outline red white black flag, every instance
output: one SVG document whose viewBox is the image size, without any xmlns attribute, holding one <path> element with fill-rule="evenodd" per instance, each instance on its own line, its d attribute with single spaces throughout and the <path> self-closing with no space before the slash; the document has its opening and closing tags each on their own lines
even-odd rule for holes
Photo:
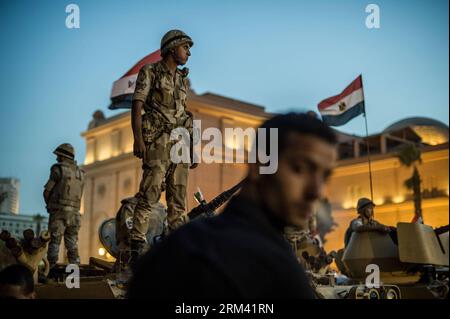
<svg viewBox="0 0 450 319">
<path fill-rule="evenodd" d="M 135 85 L 138 74 L 140 70 L 144 65 L 157 62 L 161 59 L 160 50 L 158 50 L 146 56 L 135 64 L 134 66 L 119 79 L 113 83 L 113 85 L 110 98 L 111 98 L 111 103 L 109 109 L 131 108 L 132 98 L 135 89 Z"/>
<path fill-rule="evenodd" d="M 331 126 L 338 126 L 343 125 L 355 117 L 365 112 L 364 107 L 364 97 L 362 81 L 362 76 L 360 75 L 338 95 L 325 99 L 318 104 L 318 108 L 324 122 Z"/>
</svg>

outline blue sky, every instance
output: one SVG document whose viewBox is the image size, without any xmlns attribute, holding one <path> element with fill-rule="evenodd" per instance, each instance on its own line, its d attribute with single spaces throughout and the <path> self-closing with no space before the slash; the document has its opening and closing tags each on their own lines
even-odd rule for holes
<svg viewBox="0 0 450 319">
<path fill-rule="evenodd" d="M 0 176 L 14 176 L 21 180 L 21 213 L 30 214 L 45 211 L 41 194 L 54 158 L 52 151 L 60 142 L 70 141 L 76 147 L 78 161 L 84 160 L 84 143 L 79 133 L 85 130 L 93 112 L 100 108 L 108 116 L 120 112 L 107 110 L 112 82 L 121 76 L 139 59 L 158 48 L 161 36 L 169 29 L 179 28 L 191 35 L 195 42 L 188 65 L 193 88 L 197 93 L 212 92 L 265 106 L 269 112 L 314 109 L 319 101 L 339 92 L 359 74 L 363 74 L 370 133 L 379 132 L 394 121 L 411 116 L 427 116 L 448 124 L 449 102 L 449 32 L 448 1 L 361 1 L 357 0 L 259 1 L 113 1 L 21 1 L 0 1 L 0 38 L 2 45 L 0 56 L 0 84 L 2 99 L 0 107 Z M 367 29 L 365 6 L 375 2 L 381 9 L 381 29 Z M 65 8 L 71 2 L 80 6 L 81 29 L 67 29 Z M 361 116 L 339 129 L 347 133 L 364 134 L 364 120 Z"/>
</svg>

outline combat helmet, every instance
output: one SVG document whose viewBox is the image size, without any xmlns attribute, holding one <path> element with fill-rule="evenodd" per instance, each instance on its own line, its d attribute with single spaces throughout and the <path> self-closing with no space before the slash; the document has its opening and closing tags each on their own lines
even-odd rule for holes
<svg viewBox="0 0 450 319">
<path fill-rule="evenodd" d="M 358 212 L 365 207 L 370 204 L 374 206 L 376 206 L 373 202 L 373 201 L 367 198 L 363 197 L 364 198 L 360 198 L 357 203 L 357 210 Z"/>
<path fill-rule="evenodd" d="M 68 143 L 64 143 L 62 144 L 61 144 L 55 149 L 53 153 L 56 155 L 59 155 L 70 159 L 74 159 L 75 155 L 75 153 L 74 149 L 72 145 Z"/>
<path fill-rule="evenodd" d="M 169 50 L 185 43 L 189 43 L 189 44 L 191 48 L 194 44 L 194 43 L 190 37 L 182 31 L 180 30 L 170 30 L 165 34 L 161 40 L 161 44 L 160 48 L 161 52 L 161 56 L 165 56 Z"/>
</svg>

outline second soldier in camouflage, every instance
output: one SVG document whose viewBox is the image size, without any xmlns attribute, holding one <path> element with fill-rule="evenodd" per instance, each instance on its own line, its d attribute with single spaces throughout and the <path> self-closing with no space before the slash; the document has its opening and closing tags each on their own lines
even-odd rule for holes
<svg viewBox="0 0 450 319">
<path fill-rule="evenodd" d="M 80 226 L 80 212 L 79 212 L 84 183 L 84 171 L 80 169 L 74 159 L 75 155 L 74 149 L 71 144 L 65 143 L 58 146 L 54 152 L 57 157 L 57 164 L 52 166 L 50 177 L 44 188 L 44 198 L 49 215 L 49 221 L 48 228 L 51 234 L 51 238 L 48 249 L 48 259 L 50 267 L 54 267 L 58 261 L 59 247 L 63 236 L 68 258 L 70 264 L 80 264 L 78 249 L 78 234 Z"/>
</svg>

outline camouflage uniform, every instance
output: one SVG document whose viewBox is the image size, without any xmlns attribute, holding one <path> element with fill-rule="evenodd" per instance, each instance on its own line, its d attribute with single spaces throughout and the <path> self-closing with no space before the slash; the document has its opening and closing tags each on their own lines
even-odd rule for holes
<svg viewBox="0 0 450 319">
<path fill-rule="evenodd" d="M 48 229 L 51 234 L 51 238 L 48 249 L 48 260 L 51 266 L 55 265 L 58 259 L 59 249 L 62 237 L 64 235 L 64 242 L 67 252 L 69 263 L 79 264 L 79 258 L 77 242 L 78 240 L 78 233 L 80 226 L 80 215 L 79 211 L 84 182 L 84 173 L 77 165 L 73 159 L 63 158 L 62 161 L 52 166 L 49 180 L 44 187 L 50 194 L 47 204 L 47 210 L 49 214 L 49 220 Z"/>
<path fill-rule="evenodd" d="M 138 100 L 143 102 L 145 113 L 142 118 L 142 128 L 144 141 L 146 145 L 145 155 L 143 159 L 143 177 L 141 181 L 139 191 L 140 195 L 136 208 L 133 221 L 133 228 L 130 235 L 131 240 L 143 242 L 150 224 L 158 223 L 159 217 L 155 212 L 163 188 L 166 192 L 167 209 L 169 230 L 177 228 L 187 222 L 185 201 L 189 164 L 185 163 L 173 164 L 170 158 L 170 149 L 177 141 L 170 141 L 170 133 L 172 129 L 185 126 L 192 135 L 192 115 L 186 111 L 187 85 L 186 73 L 178 69 L 173 74 L 162 60 L 156 63 L 145 65 L 140 71 L 137 79 L 135 92 L 133 96 L 133 101 Z"/>
</svg>

